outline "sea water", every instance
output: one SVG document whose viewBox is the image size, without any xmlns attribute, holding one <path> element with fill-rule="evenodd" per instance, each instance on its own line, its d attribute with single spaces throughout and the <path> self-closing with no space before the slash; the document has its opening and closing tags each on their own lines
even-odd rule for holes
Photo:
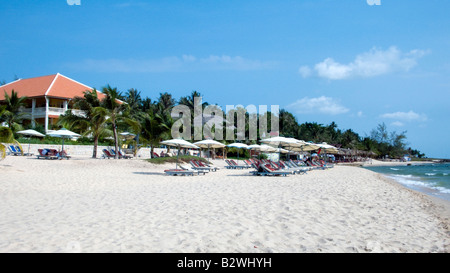
<svg viewBox="0 0 450 273">
<path fill-rule="evenodd" d="M 448 200 L 450 200 L 450 163 L 437 163 L 435 164 L 427 164 L 403 166 L 387 166 L 365 167 L 368 169 L 382 174 L 390 178 L 411 189 L 423 192 L 430 195 Z"/>
</svg>

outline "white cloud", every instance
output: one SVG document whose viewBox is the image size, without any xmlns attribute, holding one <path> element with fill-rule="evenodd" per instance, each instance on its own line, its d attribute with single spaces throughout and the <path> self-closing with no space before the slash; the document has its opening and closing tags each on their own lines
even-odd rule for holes
<svg viewBox="0 0 450 273">
<path fill-rule="evenodd" d="M 313 71 L 312 70 L 312 69 L 307 66 L 303 66 L 299 68 L 299 72 L 304 78 L 309 77 L 311 76 Z"/>
<path fill-rule="evenodd" d="M 404 125 L 405 124 L 399 121 L 394 121 L 396 122 L 392 122 L 391 125 L 398 127 L 403 127 Z"/>
<path fill-rule="evenodd" d="M 357 112 L 357 117 L 363 117 L 363 113 L 364 112 L 361 111 Z"/>
<path fill-rule="evenodd" d="M 323 61 L 323 62 L 316 64 L 314 68 L 317 73 L 319 77 L 326 78 L 334 80 L 347 78 L 351 76 L 352 70 L 351 66 L 339 64 L 332 59 L 328 58 Z"/>
<path fill-rule="evenodd" d="M 310 98 L 306 97 L 295 102 L 285 107 L 297 114 L 307 114 L 316 113 L 332 115 L 336 115 L 345 113 L 350 110 L 340 104 L 340 103 L 329 97 L 322 96 L 317 98 Z"/>
<path fill-rule="evenodd" d="M 66 64 L 69 68 L 86 71 L 107 72 L 136 73 L 184 71 L 199 70 L 234 70 L 243 71 L 267 69 L 273 67 L 274 63 L 248 59 L 238 56 L 233 56 L 221 55 L 223 56 L 212 55 L 206 58 L 201 58 L 191 55 L 183 55 L 180 57 L 175 56 L 156 59 L 105 59 L 101 60 L 91 59 L 86 59 L 79 62 Z"/>
<path fill-rule="evenodd" d="M 347 64 L 342 64 L 337 62 L 331 58 L 327 58 L 323 61 L 315 65 L 313 69 L 307 66 L 303 66 L 299 69 L 299 73 L 304 77 L 309 77 L 314 75 L 331 80 L 336 80 L 347 79 L 353 77 L 372 77 L 389 73 L 401 71 L 402 72 L 408 71 L 417 65 L 417 60 L 430 52 L 417 49 L 404 53 L 393 46 L 384 51 L 373 47 L 369 52 L 367 52 L 357 55 L 353 61 Z"/>
<path fill-rule="evenodd" d="M 405 122 L 418 121 L 425 121 L 427 120 L 427 116 L 423 114 L 419 114 L 414 112 L 415 111 L 411 111 L 407 112 L 401 112 L 387 113 L 380 116 L 383 118 L 393 119 L 400 120 Z"/>
</svg>

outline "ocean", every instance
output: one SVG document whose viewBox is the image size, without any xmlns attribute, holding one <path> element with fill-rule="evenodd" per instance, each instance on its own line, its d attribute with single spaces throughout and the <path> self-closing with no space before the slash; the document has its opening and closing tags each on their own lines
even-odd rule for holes
<svg viewBox="0 0 450 273">
<path fill-rule="evenodd" d="M 441 198 L 450 201 L 450 163 L 437 163 L 435 164 L 427 164 L 403 166 L 387 166 L 365 167 L 365 168 L 384 175 L 411 189 L 419 191 L 429 195 Z"/>
</svg>

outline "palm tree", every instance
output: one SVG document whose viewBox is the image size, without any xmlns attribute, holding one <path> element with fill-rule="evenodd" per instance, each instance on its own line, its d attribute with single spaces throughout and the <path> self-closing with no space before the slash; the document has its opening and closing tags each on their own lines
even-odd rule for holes
<svg viewBox="0 0 450 273">
<path fill-rule="evenodd" d="M 175 99 L 172 98 L 172 95 L 166 92 L 164 93 L 160 93 L 160 97 L 158 99 L 158 104 L 160 104 L 164 110 L 164 111 L 168 111 L 170 112 L 173 107 L 174 107 L 176 103 Z"/>
<path fill-rule="evenodd" d="M 97 89 L 84 91 L 84 97 L 78 97 L 74 98 L 74 107 L 84 111 L 85 115 L 79 115 L 73 114 L 71 110 L 67 110 L 66 114 L 60 116 L 58 123 L 82 132 L 83 136 L 92 135 L 94 143 L 92 158 L 97 158 L 97 153 L 98 141 L 101 136 L 107 135 L 109 131 L 105 126 L 107 119 L 107 111 L 100 106 L 100 101 L 97 94 Z"/>
<path fill-rule="evenodd" d="M 23 156 L 23 151 L 22 146 L 18 141 L 14 139 L 14 135 L 11 129 L 11 128 L 0 126 L 0 160 L 1 160 L 5 159 L 6 155 L 6 146 L 2 144 L 2 142 L 7 143 L 13 143 L 20 147 L 20 152 Z M 0 112 L 1 114 L 1 110 L 0 108 Z"/>
<path fill-rule="evenodd" d="M 103 113 L 107 115 L 107 123 L 111 124 L 112 128 L 115 146 L 115 159 L 119 158 L 118 157 L 119 144 L 118 143 L 118 131 L 117 133 L 118 124 L 126 118 L 126 113 L 129 108 L 128 104 L 124 103 L 119 100 L 122 97 L 120 92 L 115 88 L 113 88 L 109 85 L 108 85 L 102 89 L 103 92 L 107 97 L 101 101 L 101 105 L 104 110 Z"/>
<path fill-rule="evenodd" d="M 153 156 L 154 147 L 158 146 L 161 141 L 167 136 L 170 131 L 170 127 L 165 123 L 167 123 L 162 116 L 154 111 L 148 111 L 142 121 L 142 132 L 141 134 L 143 142 L 144 142 L 150 145 L 150 157 L 154 157 Z"/>
<path fill-rule="evenodd" d="M 1 143 L 2 142 L 6 143 L 10 143 L 15 142 L 13 135 L 13 133 L 11 129 L 7 127 L 0 127 L 0 156 L 0 160 L 3 160 L 6 156 L 6 146 Z M 1 114 L 1 110 L 0 108 L 0 112 Z"/>
<path fill-rule="evenodd" d="M 20 124 L 27 114 L 22 112 L 21 113 L 21 108 L 26 105 L 25 101 L 29 98 L 25 97 L 19 97 L 17 92 L 13 90 L 12 89 L 10 97 L 5 90 L 5 103 L 2 115 L 0 117 L 0 122 L 6 122 L 7 126 L 14 132 L 18 130 L 16 130 L 20 125 Z"/>
</svg>

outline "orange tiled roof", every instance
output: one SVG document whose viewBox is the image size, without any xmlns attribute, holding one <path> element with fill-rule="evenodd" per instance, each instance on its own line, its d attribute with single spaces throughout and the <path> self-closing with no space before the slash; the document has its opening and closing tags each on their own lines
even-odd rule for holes
<svg viewBox="0 0 450 273">
<path fill-rule="evenodd" d="M 30 98 L 47 96 L 57 98 L 70 99 L 77 96 L 82 97 L 84 92 L 88 90 L 94 89 L 69 78 L 58 73 L 58 74 L 18 80 L 2 86 L 0 86 L 0 101 L 5 99 L 4 93 L 5 91 L 10 95 L 12 90 L 18 93 L 19 98 L 20 97 L 26 96 Z M 102 99 L 106 96 L 102 93 L 98 91 L 99 99 Z"/>
</svg>

